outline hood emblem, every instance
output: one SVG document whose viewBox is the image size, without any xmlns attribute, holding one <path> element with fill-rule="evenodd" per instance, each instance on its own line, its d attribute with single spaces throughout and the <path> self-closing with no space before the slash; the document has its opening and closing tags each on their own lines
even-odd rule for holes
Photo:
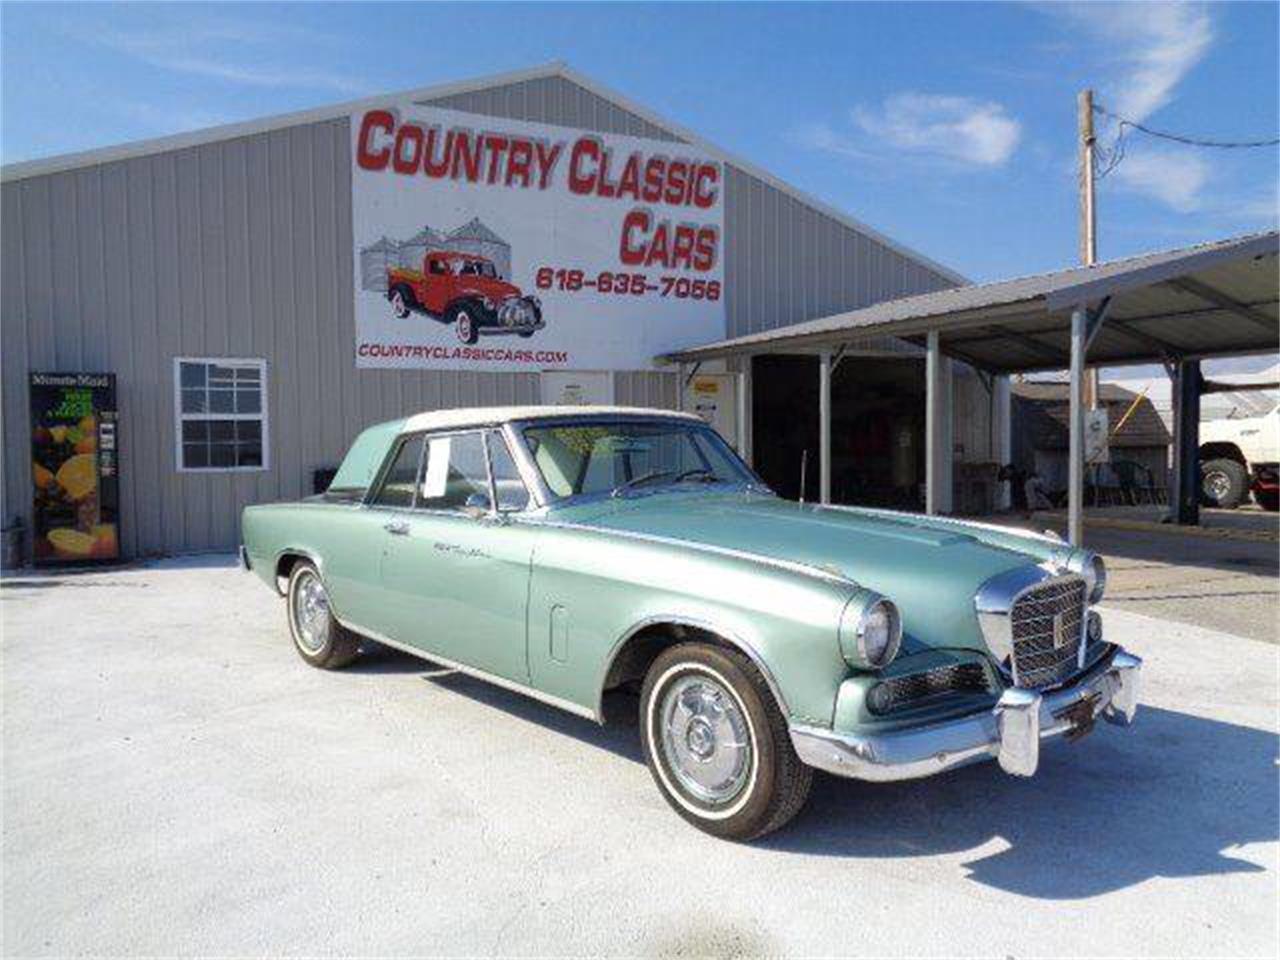
<svg viewBox="0 0 1280 960">
<path fill-rule="evenodd" d="M 1053 644 L 1055 650 L 1061 650 L 1069 646 L 1072 638 L 1067 619 L 1067 612 L 1060 612 L 1053 615 Z"/>
</svg>

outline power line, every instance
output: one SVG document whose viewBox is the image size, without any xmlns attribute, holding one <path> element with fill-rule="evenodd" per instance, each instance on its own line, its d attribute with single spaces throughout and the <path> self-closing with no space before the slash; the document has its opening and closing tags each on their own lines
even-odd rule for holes
<svg viewBox="0 0 1280 960">
<path fill-rule="evenodd" d="M 1126 135 L 1129 129 L 1137 130 L 1150 136 L 1186 145 L 1206 148 L 1241 149 L 1280 145 L 1280 138 L 1250 141 L 1222 141 L 1197 138 L 1156 130 L 1117 114 L 1095 103 L 1093 112 L 1117 121 L 1116 137 L 1108 148 L 1098 143 L 1095 147 L 1096 179 L 1101 179 L 1114 170 L 1124 159 L 1126 150 Z"/>
<path fill-rule="evenodd" d="M 1220 141 L 1195 138 L 1153 129 L 1114 113 L 1099 105 L 1095 105 L 1094 111 L 1117 121 L 1121 130 L 1128 126 L 1151 136 L 1198 147 L 1231 149 L 1264 147 L 1280 145 L 1280 138 L 1249 141 Z"/>
</svg>

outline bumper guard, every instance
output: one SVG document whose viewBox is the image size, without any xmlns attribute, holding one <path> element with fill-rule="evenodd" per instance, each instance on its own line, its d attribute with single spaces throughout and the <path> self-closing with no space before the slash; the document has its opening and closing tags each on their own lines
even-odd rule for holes
<svg viewBox="0 0 1280 960">
<path fill-rule="evenodd" d="M 991 710 L 928 726 L 867 735 L 843 734 L 826 729 L 792 724 L 791 738 L 800 759 L 810 766 L 841 776 L 871 781 L 893 781 L 925 777 L 957 767 L 993 758 L 1011 775 L 1033 776 L 1038 768 L 1040 741 L 1057 735 L 1087 732 L 1096 716 L 1123 727 L 1133 722 L 1137 707 L 1138 682 L 1142 661 L 1118 647 L 1109 658 L 1069 686 L 1043 692 L 1014 687 L 1006 690 Z"/>
</svg>

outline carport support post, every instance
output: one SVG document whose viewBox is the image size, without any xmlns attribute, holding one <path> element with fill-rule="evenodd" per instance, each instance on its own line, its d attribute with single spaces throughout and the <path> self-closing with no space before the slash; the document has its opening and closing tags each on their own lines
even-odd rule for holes
<svg viewBox="0 0 1280 960">
<path fill-rule="evenodd" d="M 1174 465 L 1172 519 L 1177 524 L 1195 525 L 1199 523 L 1199 496 L 1200 492 L 1198 427 L 1200 418 L 1201 380 L 1200 362 L 1196 360 L 1177 361 L 1175 370 L 1174 395 Z"/>
<path fill-rule="evenodd" d="M 1082 307 L 1072 312 L 1071 327 L 1071 356 L 1069 391 L 1069 415 L 1068 538 L 1072 546 L 1081 546 L 1083 538 L 1084 427 L 1084 399 L 1083 395 L 1088 314 Z"/>
<path fill-rule="evenodd" d="M 950 422 L 952 410 L 949 370 L 949 359 L 941 353 L 939 333 L 935 330 L 927 334 L 926 375 L 926 511 L 930 515 L 951 513 L 953 488 L 952 475 L 953 445 Z"/>
<path fill-rule="evenodd" d="M 831 503 L 831 394 L 832 358 L 830 352 L 824 352 L 820 355 L 819 362 L 820 392 L 819 397 L 819 452 L 820 502 L 825 505 Z"/>
</svg>

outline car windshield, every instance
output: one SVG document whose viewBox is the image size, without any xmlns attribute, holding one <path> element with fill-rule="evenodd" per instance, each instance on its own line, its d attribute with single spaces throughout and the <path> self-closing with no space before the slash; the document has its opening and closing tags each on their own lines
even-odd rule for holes
<svg viewBox="0 0 1280 960">
<path fill-rule="evenodd" d="M 743 484 L 756 482 L 755 477 L 718 434 L 708 426 L 693 421 L 648 419 L 642 420 L 563 422 L 525 427 L 523 438 L 550 492 L 557 497 L 625 492 L 678 483 L 703 483 L 718 482 Z"/>
<path fill-rule="evenodd" d="M 481 261 L 467 261 L 462 264 L 461 274 L 466 275 L 474 275 L 492 278 L 496 277 L 496 272 L 492 263 Z"/>
</svg>

